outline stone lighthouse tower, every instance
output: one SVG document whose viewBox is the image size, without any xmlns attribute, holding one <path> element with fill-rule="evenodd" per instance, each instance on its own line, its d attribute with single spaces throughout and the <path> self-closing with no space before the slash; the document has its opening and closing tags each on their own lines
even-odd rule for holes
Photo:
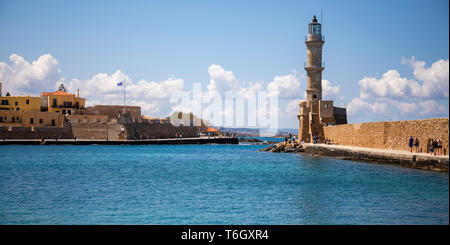
<svg viewBox="0 0 450 245">
<path fill-rule="evenodd" d="M 324 138 L 324 133 L 323 126 L 330 124 L 337 124 L 346 123 L 346 110 L 342 108 L 333 107 L 333 101 L 322 101 L 322 72 L 324 69 L 322 61 L 322 48 L 324 43 L 324 39 L 321 32 L 321 23 L 318 23 L 315 15 L 312 21 L 308 26 L 308 34 L 305 43 L 307 47 L 307 61 L 304 68 L 307 73 L 306 100 L 300 101 L 300 108 L 298 116 L 300 125 L 299 126 L 299 140 L 306 142 L 312 142 L 314 137 L 322 139 Z"/>
</svg>

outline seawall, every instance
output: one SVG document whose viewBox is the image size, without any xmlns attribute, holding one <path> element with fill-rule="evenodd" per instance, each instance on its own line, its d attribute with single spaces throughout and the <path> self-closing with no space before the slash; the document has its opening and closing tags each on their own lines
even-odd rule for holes
<svg viewBox="0 0 450 245">
<path fill-rule="evenodd" d="M 449 156 L 436 156 L 426 153 L 412 153 L 405 151 L 382 149 L 365 148 L 361 147 L 334 145 L 302 143 L 304 144 L 286 144 L 283 142 L 261 150 L 264 151 L 294 153 L 303 153 L 324 156 L 347 160 L 364 161 L 379 163 L 400 165 L 400 166 L 426 170 L 449 172 Z"/>
<path fill-rule="evenodd" d="M 408 141 L 410 136 L 418 137 L 420 142 L 419 147 L 419 151 L 424 153 L 429 151 L 429 139 L 441 139 L 442 143 L 442 149 L 448 156 L 449 150 L 449 118 L 434 118 L 436 119 L 413 120 L 400 121 L 378 122 L 363 123 L 355 124 L 344 124 L 324 127 L 324 133 L 325 137 L 331 140 L 333 144 L 381 149 L 404 150 L 409 150 Z"/>
<path fill-rule="evenodd" d="M 237 144 L 239 143 L 237 138 L 228 137 L 218 138 L 208 138 L 200 138 L 160 139 L 134 140 L 85 140 L 63 139 L 53 140 L 55 139 L 47 139 L 44 141 L 33 139 L 20 139 L 0 140 L 0 145 L 95 145 L 93 144 L 102 145 L 171 145 L 194 144 Z"/>
</svg>

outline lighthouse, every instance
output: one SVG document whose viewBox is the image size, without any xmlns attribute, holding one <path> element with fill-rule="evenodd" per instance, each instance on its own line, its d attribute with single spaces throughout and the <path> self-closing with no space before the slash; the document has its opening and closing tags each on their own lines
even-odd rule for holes
<svg viewBox="0 0 450 245">
<path fill-rule="evenodd" d="M 316 16 L 314 16 L 312 22 L 308 26 L 308 34 L 305 43 L 307 47 L 307 62 L 304 68 L 307 73 L 307 82 L 306 95 L 307 101 L 312 101 L 316 102 L 322 99 L 322 87 L 321 83 L 322 79 L 322 72 L 324 68 L 322 64 L 322 49 L 324 42 L 321 32 L 321 24 L 317 22 Z"/>
<path fill-rule="evenodd" d="M 313 142 L 314 138 L 319 142 L 324 139 L 324 132 L 323 127 L 332 124 L 347 124 L 346 113 L 346 108 L 333 107 L 333 101 L 329 100 L 322 100 L 322 74 L 324 67 L 322 60 L 322 50 L 324 43 L 324 37 L 322 34 L 322 25 L 318 21 L 315 15 L 312 20 L 308 25 L 308 33 L 305 42 L 307 49 L 307 60 L 304 68 L 307 74 L 306 95 L 306 100 L 300 101 L 298 119 L 299 117 L 299 129 L 298 136 L 299 140 L 306 142 Z"/>
</svg>

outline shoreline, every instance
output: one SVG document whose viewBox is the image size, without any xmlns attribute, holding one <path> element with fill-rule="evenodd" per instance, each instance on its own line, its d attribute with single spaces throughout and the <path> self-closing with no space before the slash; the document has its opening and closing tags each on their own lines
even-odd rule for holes
<svg viewBox="0 0 450 245">
<path fill-rule="evenodd" d="M 386 149 L 379 149 L 358 147 L 337 145 L 315 144 L 308 143 L 298 144 L 291 144 L 285 145 L 283 141 L 282 143 L 280 143 L 261 150 L 261 151 L 265 151 L 285 153 L 303 153 L 328 157 L 345 160 L 361 161 L 375 163 L 398 165 L 404 167 L 441 172 L 449 172 L 449 156 L 435 156 L 424 153 L 411 153 L 407 151 L 403 151 Z"/>
<path fill-rule="evenodd" d="M 47 139 L 44 141 L 37 139 L 11 139 L 0 141 L 0 146 L 3 145 L 95 145 L 93 144 L 102 145 L 171 145 L 194 144 L 239 144 L 238 139 L 234 137 L 210 138 L 181 138 L 157 139 L 135 140 L 96 140 L 76 139 L 78 140 L 70 139 Z"/>
</svg>

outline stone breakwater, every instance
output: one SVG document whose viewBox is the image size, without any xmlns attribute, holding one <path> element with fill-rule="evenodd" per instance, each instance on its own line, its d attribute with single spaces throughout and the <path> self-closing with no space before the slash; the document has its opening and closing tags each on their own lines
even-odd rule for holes
<svg viewBox="0 0 450 245">
<path fill-rule="evenodd" d="M 297 143 L 293 143 L 287 144 L 283 142 L 264 148 L 260 151 L 268 151 L 278 153 L 301 153 L 324 156 L 347 160 L 365 161 L 378 163 L 393 164 L 413 168 L 436 171 L 449 172 L 449 156 L 435 156 L 425 153 L 411 153 L 407 151 L 403 151 L 383 149 L 377 149 L 358 147 L 335 145 L 315 144 L 305 143 L 301 144 Z"/>
</svg>

